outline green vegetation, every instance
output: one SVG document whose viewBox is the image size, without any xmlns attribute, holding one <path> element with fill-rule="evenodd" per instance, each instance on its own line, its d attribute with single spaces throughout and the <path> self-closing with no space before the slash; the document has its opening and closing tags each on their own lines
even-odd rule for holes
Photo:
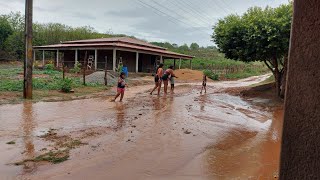
<svg viewBox="0 0 320 180">
<path fill-rule="evenodd" d="M 54 64 L 46 64 L 44 68 L 46 71 L 54 71 Z"/>
<path fill-rule="evenodd" d="M 50 129 L 47 133 L 38 137 L 54 142 L 54 150 L 50 150 L 50 151 L 35 157 L 35 158 L 30 159 L 26 159 L 22 161 L 14 163 L 14 165 L 18 165 L 16 166 L 22 165 L 28 162 L 44 162 L 42 161 L 49 162 L 55 164 L 63 162 L 67 160 L 68 160 L 69 156 L 71 150 L 81 146 L 83 145 L 87 145 L 89 143 L 84 143 L 77 139 L 74 139 L 68 136 L 62 135 L 64 136 L 60 136 L 55 132 L 56 130 L 54 129 Z M 43 151 L 47 151 L 47 147 L 40 150 Z"/>
<path fill-rule="evenodd" d="M 14 141 L 10 141 L 5 144 L 12 145 L 17 143 Z"/>
<path fill-rule="evenodd" d="M 13 32 L 13 30 L 6 18 L 0 16 L 0 48 L 3 48 L 3 45 L 6 40 Z"/>
<path fill-rule="evenodd" d="M 61 89 L 61 91 L 68 93 L 71 92 L 73 85 L 73 80 L 70 78 L 66 78 L 62 80 L 60 85 Z"/>
<path fill-rule="evenodd" d="M 72 73 L 76 73 L 77 74 L 81 72 L 81 66 L 82 66 L 80 62 L 77 61 L 74 66 L 74 68 L 69 71 Z"/>
<path fill-rule="evenodd" d="M 67 142 L 61 145 L 61 147 L 65 147 L 69 149 L 74 149 L 78 147 L 83 145 L 87 145 L 89 143 L 84 143 L 79 140 L 72 140 L 69 142 Z"/>
<path fill-rule="evenodd" d="M 287 5 L 282 5 L 276 8 L 272 8 L 268 7 L 264 9 L 256 7 L 249 9 L 243 16 L 235 15 L 230 15 L 219 21 L 214 27 L 214 32 L 212 38 L 219 48 L 220 51 L 224 53 L 227 58 L 248 62 L 259 61 L 264 62 L 269 69 L 274 75 L 278 97 L 284 95 L 285 84 L 283 84 L 283 88 L 281 88 L 282 83 L 285 78 L 291 26 L 292 16 L 292 5 L 291 3 Z"/>
<path fill-rule="evenodd" d="M 204 75 L 205 75 L 211 79 L 214 80 L 219 80 L 219 75 L 214 73 L 213 71 L 209 70 L 205 70 L 203 71 Z"/>
<path fill-rule="evenodd" d="M 46 64 L 45 70 L 41 70 L 35 69 L 33 72 L 33 86 L 34 90 L 61 90 L 64 92 L 70 92 L 72 88 L 79 88 L 83 87 L 81 78 L 77 76 L 71 75 L 63 80 L 62 77 L 62 72 L 55 70 L 51 64 Z M 0 91 L 14 91 L 23 92 L 23 70 L 21 67 L 17 68 L 16 66 L 9 66 L 1 65 L 0 68 Z M 87 83 L 87 86 L 91 87 L 95 87 L 102 86 L 94 83 Z"/>
<path fill-rule="evenodd" d="M 67 41 L 98 38 L 104 37 L 125 36 L 121 34 L 103 33 L 99 33 L 93 28 L 89 26 L 79 27 L 73 27 L 58 23 L 45 23 L 47 24 L 33 23 L 33 45 L 38 46 L 48 44 L 56 44 L 62 41 Z M 10 14 L 4 15 L 0 15 L 0 60 L 3 59 L 8 60 L 12 59 L 17 60 L 22 60 L 24 56 L 25 51 L 24 46 L 24 16 L 19 12 L 11 12 Z"/>
<path fill-rule="evenodd" d="M 69 156 L 69 151 L 68 149 L 66 150 L 50 151 L 41 155 L 38 156 L 32 159 L 26 159 L 22 161 L 14 163 L 14 165 L 19 166 L 24 164 L 28 162 L 45 162 L 43 161 L 49 162 L 55 164 L 57 164 L 65 161 L 68 160 Z"/>
<path fill-rule="evenodd" d="M 168 43 L 157 43 L 153 42 L 153 44 L 168 48 L 172 51 L 191 55 L 196 57 L 192 60 L 192 69 L 199 70 L 206 70 L 206 73 L 210 71 L 219 76 L 219 78 L 226 79 L 233 79 L 244 78 L 252 76 L 260 75 L 268 72 L 268 68 L 261 62 L 249 62 L 235 61 L 224 57 L 224 54 L 220 53 L 216 48 L 212 47 L 202 47 L 196 48 L 176 47 Z M 182 60 L 181 64 L 181 68 L 190 68 L 190 61 L 186 60 Z M 165 66 L 167 67 L 174 64 L 173 60 L 165 60 Z M 179 62 L 180 61 L 176 60 L 176 69 L 179 65 Z M 198 47 L 194 43 L 193 42 L 193 46 Z"/>
<path fill-rule="evenodd" d="M 68 160 L 69 156 L 69 150 L 65 150 L 63 151 L 59 151 L 53 152 L 55 151 L 49 151 L 49 152 L 42 155 L 37 156 L 34 160 L 34 162 L 37 162 L 46 161 L 50 162 L 54 164 L 60 163 L 65 161 Z"/>
</svg>

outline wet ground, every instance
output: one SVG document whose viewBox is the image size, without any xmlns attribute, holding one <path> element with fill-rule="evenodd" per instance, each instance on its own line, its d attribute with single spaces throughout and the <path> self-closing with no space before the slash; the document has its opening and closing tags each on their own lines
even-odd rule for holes
<svg viewBox="0 0 320 180">
<path fill-rule="evenodd" d="M 182 84 L 176 88 L 175 93 L 164 96 L 151 96 L 146 92 L 153 86 L 143 86 L 128 88 L 124 103 L 110 103 L 110 97 L 60 102 L 42 102 L 0 106 L 0 179 L 128 179 L 132 180 L 148 179 L 155 180 L 182 179 L 273 179 L 277 177 L 280 147 L 280 138 L 283 112 L 280 105 L 267 99 L 255 98 L 245 99 L 220 92 L 225 88 L 246 86 L 264 81 L 268 75 L 236 81 L 209 83 L 208 94 L 199 95 L 199 84 Z M 13 163 L 33 158 L 49 151 L 64 148 L 61 144 L 68 141 L 82 143 L 71 147 L 69 160 L 56 164 L 28 161 L 18 166 Z"/>
</svg>

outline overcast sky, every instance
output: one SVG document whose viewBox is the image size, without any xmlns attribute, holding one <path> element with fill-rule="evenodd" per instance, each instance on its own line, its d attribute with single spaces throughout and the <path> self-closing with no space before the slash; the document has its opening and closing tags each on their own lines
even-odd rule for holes
<svg viewBox="0 0 320 180">
<path fill-rule="evenodd" d="M 150 41 L 166 41 L 179 44 L 195 42 L 203 46 L 212 45 L 210 34 L 212 34 L 212 25 L 220 18 L 232 13 L 243 14 L 249 7 L 256 6 L 264 7 L 268 5 L 274 7 L 289 1 L 287 0 L 34 0 L 34 21 L 42 23 L 55 22 L 66 24 L 72 26 L 84 26 L 88 25 L 95 28 L 98 32 L 112 32 L 116 34 L 126 34 Z M 12 11 L 20 11 L 24 14 L 24 4 L 25 0 L 0 0 L 0 14 L 6 14 Z"/>
</svg>

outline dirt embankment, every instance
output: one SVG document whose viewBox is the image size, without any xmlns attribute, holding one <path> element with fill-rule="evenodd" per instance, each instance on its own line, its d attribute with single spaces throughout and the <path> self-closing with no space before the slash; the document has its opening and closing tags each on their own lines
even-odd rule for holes
<svg viewBox="0 0 320 180">
<path fill-rule="evenodd" d="M 179 78 L 177 80 L 181 82 L 187 82 L 202 81 L 203 77 L 203 73 L 202 71 L 187 69 L 179 69 L 181 70 L 176 70 L 174 71 L 175 75 Z M 212 80 L 208 78 L 209 83 L 210 82 L 214 82 Z"/>
<path fill-rule="evenodd" d="M 224 89 L 223 92 L 231 95 L 240 96 L 246 98 L 253 98 L 257 97 L 266 99 L 270 99 L 274 101 L 281 102 L 282 102 L 282 99 L 278 97 L 277 97 L 274 83 L 265 83 L 267 84 L 255 85 L 257 86 L 239 87 L 235 87 Z"/>
</svg>

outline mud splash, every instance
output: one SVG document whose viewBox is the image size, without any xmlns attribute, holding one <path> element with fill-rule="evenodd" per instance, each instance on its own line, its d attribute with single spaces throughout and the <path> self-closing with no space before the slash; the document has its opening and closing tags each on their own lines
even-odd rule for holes
<svg viewBox="0 0 320 180">
<path fill-rule="evenodd" d="M 175 94 L 164 97 L 151 96 L 146 92 L 153 86 L 144 86 L 127 89 L 125 103 L 110 103 L 108 99 L 104 98 L 80 100 L 65 102 L 41 103 L 0 106 L 0 120 L 3 125 L 0 129 L 0 177 L 6 179 L 20 178 L 25 179 L 185 179 L 243 179 L 263 177 L 272 178 L 277 174 L 278 161 L 279 157 L 282 112 L 281 108 L 269 108 L 267 101 L 246 100 L 226 94 L 214 92 L 227 87 L 245 86 L 259 82 L 268 77 L 262 76 L 234 82 L 222 82 L 210 84 L 208 94 L 200 95 L 198 86 L 190 84 L 177 86 Z M 33 163 L 25 167 L 9 165 L 10 163 L 39 155 L 44 148 L 54 148 L 56 147 L 40 137 L 51 129 L 56 129 L 57 136 L 66 136 L 74 139 L 78 139 L 87 144 L 71 151 L 70 160 L 57 165 Z M 15 145 L 7 145 L 7 141 L 16 141 Z"/>
</svg>

